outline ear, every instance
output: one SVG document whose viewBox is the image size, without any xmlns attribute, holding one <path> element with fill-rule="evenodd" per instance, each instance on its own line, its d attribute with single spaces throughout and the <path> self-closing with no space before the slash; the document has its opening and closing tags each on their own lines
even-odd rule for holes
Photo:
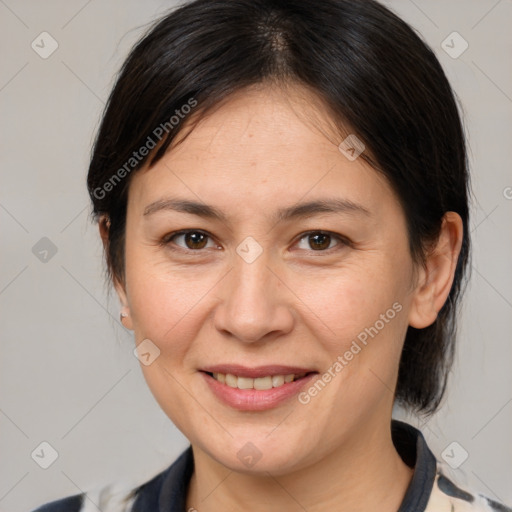
<svg viewBox="0 0 512 512">
<path fill-rule="evenodd" d="M 427 327 L 435 322 L 439 311 L 447 299 L 450 292 L 463 239 L 463 223 L 461 217 L 456 212 L 446 212 L 443 218 L 439 237 L 435 245 L 429 252 L 425 266 L 420 269 L 416 287 L 413 293 L 413 298 L 409 312 L 409 325 L 419 329 Z"/>
<path fill-rule="evenodd" d="M 121 309 L 120 320 L 124 327 L 133 331 L 133 324 L 130 312 L 125 286 L 115 275 L 113 278 L 113 284 L 121 304 Z M 109 243 L 109 238 L 110 220 L 107 215 L 102 215 L 99 220 L 99 229 L 101 240 L 102 240 L 105 257 L 108 255 Z"/>
</svg>

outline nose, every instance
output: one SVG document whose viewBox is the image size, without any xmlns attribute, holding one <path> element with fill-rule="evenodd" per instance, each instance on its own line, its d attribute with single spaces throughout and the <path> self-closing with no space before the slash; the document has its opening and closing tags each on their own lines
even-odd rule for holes
<svg viewBox="0 0 512 512">
<path fill-rule="evenodd" d="M 269 262 L 265 252 L 250 264 L 235 254 L 234 267 L 223 282 L 221 287 L 218 291 L 222 299 L 218 305 L 214 316 L 214 326 L 225 335 L 230 335 L 245 343 L 254 343 L 260 341 L 268 341 L 288 333 L 292 330 L 294 321 L 290 299 L 293 295 L 277 272 L 269 266 Z"/>
</svg>

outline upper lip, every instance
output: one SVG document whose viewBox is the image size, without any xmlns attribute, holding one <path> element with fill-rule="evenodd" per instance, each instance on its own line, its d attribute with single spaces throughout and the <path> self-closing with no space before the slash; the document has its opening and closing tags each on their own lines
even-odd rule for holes
<svg viewBox="0 0 512 512">
<path fill-rule="evenodd" d="M 201 371 L 208 373 L 212 373 L 231 374 L 237 376 L 249 378 L 256 378 L 268 376 L 283 375 L 288 375 L 292 374 L 297 375 L 311 373 L 316 373 L 315 369 L 301 367 L 281 365 L 269 365 L 254 367 L 249 367 L 233 364 L 225 364 L 221 365 L 215 365 L 202 368 Z"/>
</svg>

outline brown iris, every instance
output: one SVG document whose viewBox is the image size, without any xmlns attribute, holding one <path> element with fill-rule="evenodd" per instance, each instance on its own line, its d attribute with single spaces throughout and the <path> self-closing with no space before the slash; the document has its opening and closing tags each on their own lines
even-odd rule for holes
<svg viewBox="0 0 512 512">
<path fill-rule="evenodd" d="M 319 233 L 317 234 L 313 234 L 308 236 L 309 242 L 314 250 L 320 250 L 328 248 L 330 244 L 331 239 L 330 235 L 326 234 Z M 311 241 L 314 240 L 314 242 Z"/>
<path fill-rule="evenodd" d="M 200 232 L 189 232 L 183 234 L 184 236 L 185 243 L 189 249 L 201 249 L 205 247 L 207 243 L 208 239 L 208 235 Z"/>
</svg>

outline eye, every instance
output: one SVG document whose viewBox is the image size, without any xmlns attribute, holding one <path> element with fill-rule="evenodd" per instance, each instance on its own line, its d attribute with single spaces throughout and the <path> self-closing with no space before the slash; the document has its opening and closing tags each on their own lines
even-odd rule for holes
<svg viewBox="0 0 512 512">
<path fill-rule="evenodd" d="M 201 252 L 201 250 L 209 248 L 220 248 L 208 233 L 198 230 L 189 229 L 168 234 L 162 240 L 161 244 L 173 250 L 180 250 L 192 252 Z M 321 231 L 313 231 L 302 234 L 297 244 L 304 243 L 308 244 L 308 247 L 300 247 L 298 248 L 316 252 L 328 252 L 332 249 L 337 247 L 340 249 L 350 244 L 348 240 L 341 236 L 331 232 Z M 210 246 L 207 245 L 210 241 Z M 173 245 L 179 248 L 172 247 Z"/>
<path fill-rule="evenodd" d="M 172 244 L 176 245 L 182 249 L 192 251 L 199 251 L 206 248 L 209 240 L 213 244 L 209 247 L 217 248 L 218 247 L 211 239 L 210 235 L 202 231 L 196 230 L 184 230 L 179 232 L 169 234 L 162 240 L 162 244 L 167 246 Z M 182 242 L 178 244 L 177 240 L 181 240 Z"/>
<path fill-rule="evenodd" d="M 309 248 L 304 248 L 307 250 L 312 250 L 316 252 L 326 252 L 334 247 L 338 246 L 342 247 L 348 245 L 348 241 L 342 237 L 333 233 L 324 231 L 312 231 L 305 234 L 299 239 L 299 243 L 305 240 L 305 243 L 309 245 Z M 339 242 L 333 245 L 331 244 L 335 241 Z"/>
</svg>

